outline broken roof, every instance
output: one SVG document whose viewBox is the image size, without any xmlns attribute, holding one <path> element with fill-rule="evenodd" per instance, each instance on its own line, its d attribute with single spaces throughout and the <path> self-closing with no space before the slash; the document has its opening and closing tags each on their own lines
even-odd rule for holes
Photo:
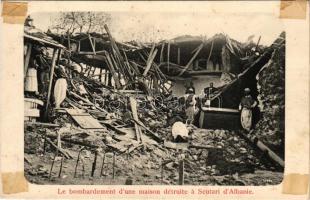
<svg viewBox="0 0 310 200">
<path fill-rule="evenodd" d="M 46 34 L 39 29 L 33 28 L 34 27 L 25 26 L 24 29 L 24 37 L 25 41 L 30 41 L 39 44 L 43 46 L 45 46 L 53 48 L 58 48 L 65 49 L 65 46 L 61 45 L 61 44 L 54 40 Z"/>
</svg>

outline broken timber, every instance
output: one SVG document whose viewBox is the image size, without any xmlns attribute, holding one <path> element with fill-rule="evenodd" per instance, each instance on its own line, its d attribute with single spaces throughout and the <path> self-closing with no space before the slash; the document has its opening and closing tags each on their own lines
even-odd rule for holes
<svg viewBox="0 0 310 200">
<path fill-rule="evenodd" d="M 98 120 L 92 117 L 89 113 L 83 112 L 81 110 L 73 109 L 66 109 L 67 113 L 79 124 L 81 128 L 88 129 L 104 129 L 104 127 L 100 124 Z"/>
<path fill-rule="evenodd" d="M 200 45 L 197 49 L 197 50 L 193 56 L 182 71 L 179 73 L 179 76 L 181 76 L 190 66 L 194 60 L 196 58 L 203 47 L 205 45 L 201 44 Z"/>
<path fill-rule="evenodd" d="M 137 104 L 136 100 L 132 97 L 130 97 L 130 103 L 133 116 L 133 117 L 135 121 L 139 121 L 137 111 Z M 140 126 L 139 127 L 138 123 L 135 122 L 135 128 L 137 141 L 142 142 L 142 132 Z"/>
</svg>

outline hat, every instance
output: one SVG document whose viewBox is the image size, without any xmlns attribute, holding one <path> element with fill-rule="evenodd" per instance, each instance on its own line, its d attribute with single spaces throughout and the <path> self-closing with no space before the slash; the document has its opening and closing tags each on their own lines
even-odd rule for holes
<svg viewBox="0 0 310 200">
<path fill-rule="evenodd" d="M 192 88 L 188 88 L 186 91 L 187 94 L 194 94 L 194 89 Z"/>
<path fill-rule="evenodd" d="M 250 89 L 249 88 L 245 88 L 244 91 L 246 93 L 250 93 Z"/>
<path fill-rule="evenodd" d="M 73 71 L 80 72 L 79 68 L 80 70 L 80 67 L 75 63 L 72 64 L 73 68 Z"/>
</svg>

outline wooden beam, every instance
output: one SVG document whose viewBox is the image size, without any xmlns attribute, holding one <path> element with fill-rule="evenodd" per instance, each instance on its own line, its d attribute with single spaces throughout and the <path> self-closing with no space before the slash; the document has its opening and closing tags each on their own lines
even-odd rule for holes
<svg viewBox="0 0 310 200">
<path fill-rule="evenodd" d="M 143 76 L 146 76 L 148 72 L 149 71 L 151 66 L 152 66 L 153 61 L 157 53 L 157 49 L 156 48 L 152 55 L 150 55 L 148 60 L 147 63 L 145 70 L 143 74 Z"/>
<path fill-rule="evenodd" d="M 182 71 L 180 72 L 178 76 L 181 76 L 189 67 L 197 56 L 203 47 L 203 43 L 202 45 L 201 43 L 197 50 L 193 56 Z"/>
<path fill-rule="evenodd" d="M 108 70 L 105 69 L 105 78 L 104 76 L 105 81 L 104 79 L 105 85 L 108 85 L 108 72 L 109 74 Z"/>
<path fill-rule="evenodd" d="M 180 65 L 180 47 L 178 47 L 177 60 L 177 64 Z"/>
<path fill-rule="evenodd" d="M 87 77 L 89 77 L 90 73 L 92 70 L 92 65 L 91 67 L 90 65 L 89 70 L 87 74 Z"/>
<path fill-rule="evenodd" d="M 141 133 L 142 133 L 141 129 L 138 123 L 136 123 L 136 121 L 139 121 L 137 108 L 137 104 L 136 99 L 135 99 L 132 97 L 129 98 L 133 117 L 135 122 L 135 124 L 136 137 L 138 142 L 142 142 L 142 137 Z"/>
<path fill-rule="evenodd" d="M 48 114 L 49 105 L 51 94 L 53 79 L 55 64 L 56 64 L 57 52 L 60 50 L 55 48 L 53 52 L 51 68 L 50 73 L 49 84 L 47 98 L 44 116 L 45 120 L 47 120 Z"/>
<path fill-rule="evenodd" d="M 213 45 L 214 41 L 213 39 L 212 41 L 210 51 L 207 61 L 207 65 L 208 65 L 211 55 L 212 55 L 213 47 L 214 43 Z"/>
<path fill-rule="evenodd" d="M 72 156 L 65 151 L 61 148 L 60 148 L 56 145 L 48 138 L 45 139 L 45 140 L 58 151 L 62 154 L 68 159 L 72 158 Z"/>
<path fill-rule="evenodd" d="M 182 158 L 179 162 L 179 183 L 178 181 L 179 185 L 184 185 L 184 161 Z"/>
<path fill-rule="evenodd" d="M 149 56 L 147 62 L 148 62 L 150 58 L 154 51 L 155 47 L 155 43 L 154 42 L 150 51 Z"/>
<path fill-rule="evenodd" d="M 160 55 L 160 63 L 163 62 L 163 52 L 165 44 L 166 43 L 162 43 L 162 45 Z"/>
<path fill-rule="evenodd" d="M 68 34 L 67 33 L 68 37 L 68 47 L 70 54 L 71 52 L 71 46 L 70 35 Z"/>
<path fill-rule="evenodd" d="M 102 68 L 100 68 L 100 71 L 99 80 L 102 84 Z"/>
<path fill-rule="evenodd" d="M 119 89 L 121 88 L 120 80 L 118 78 L 115 70 L 110 56 L 108 52 L 104 53 L 106 54 L 106 58 L 108 62 L 108 66 L 110 70 L 110 72 L 114 79 L 115 80 L 116 88 Z"/>
<path fill-rule="evenodd" d="M 259 36 L 259 38 L 255 48 L 255 52 L 257 50 L 259 43 L 261 39 L 261 36 Z"/>
<path fill-rule="evenodd" d="M 96 55 L 96 52 L 95 47 L 92 40 L 91 36 L 88 34 L 88 36 L 90 43 L 92 47 L 93 53 L 93 55 Z"/>
<path fill-rule="evenodd" d="M 70 94 L 79 99 L 87 103 L 92 106 L 93 106 L 100 111 L 105 113 L 107 114 L 108 112 L 102 108 L 101 108 L 94 104 L 92 102 L 85 98 L 80 96 L 80 95 L 77 94 L 73 92 L 69 91 L 69 95 Z"/>
<path fill-rule="evenodd" d="M 168 41 L 167 55 L 167 70 L 169 73 L 170 59 L 170 41 Z"/>
<path fill-rule="evenodd" d="M 24 63 L 24 79 L 26 76 L 29 64 L 31 53 L 32 48 L 32 44 L 30 42 L 27 46 L 27 51 Z"/>
</svg>

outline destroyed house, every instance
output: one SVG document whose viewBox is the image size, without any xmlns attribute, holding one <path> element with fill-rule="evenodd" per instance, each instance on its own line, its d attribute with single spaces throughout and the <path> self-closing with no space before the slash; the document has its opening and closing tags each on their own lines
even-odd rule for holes
<svg viewBox="0 0 310 200">
<path fill-rule="evenodd" d="M 202 37 L 184 36 L 169 40 L 151 44 L 127 43 L 118 42 L 112 36 L 106 25 L 106 34 L 88 33 L 81 33 L 74 35 L 59 35 L 51 33 L 46 34 L 34 29 L 25 29 L 24 41 L 25 45 L 24 55 L 25 65 L 25 153 L 40 153 L 41 163 L 47 162 L 50 166 L 49 173 L 45 174 L 46 181 L 54 181 L 56 168 L 59 168 L 58 177 L 72 175 L 76 180 L 83 179 L 85 174 L 93 178 L 104 177 L 104 180 L 109 180 L 108 174 L 113 179 L 134 171 L 146 178 L 141 172 L 152 160 L 155 174 L 163 174 L 163 170 L 175 169 L 175 165 L 169 159 L 178 157 L 181 148 L 190 153 L 188 166 L 193 167 L 194 176 L 211 172 L 221 175 L 238 173 L 241 165 L 235 160 L 241 158 L 246 171 L 253 161 L 242 155 L 252 155 L 242 138 L 247 136 L 240 125 L 240 112 L 238 108 L 244 89 L 249 87 L 254 98 L 264 100 L 258 103 L 265 105 L 263 112 L 267 114 L 259 120 L 261 131 L 255 136 L 264 136 L 272 131 L 276 134 L 284 132 L 284 76 L 283 63 L 278 64 L 277 60 L 284 62 L 284 49 L 285 35 L 283 34 L 269 47 L 264 47 L 256 43 L 240 43 L 223 34 L 219 34 L 207 39 Z M 191 99 L 201 101 L 201 91 L 212 82 L 215 89 L 209 97 L 210 105 L 200 103 L 194 111 L 195 104 L 178 108 L 174 103 L 185 97 L 185 89 L 190 81 L 194 85 L 197 97 Z M 249 140 L 283 168 L 285 162 L 253 136 Z M 263 142 L 271 146 L 277 138 L 265 137 Z M 131 171 L 121 170 L 131 165 L 135 167 Z M 33 167 L 25 160 L 25 169 Z M 200 168 L 208 165 L 213 172 Z M 61 155 L 60 165 L 54 162 Z M 280 123 L 268 123 L 278 118 Z M 66 166 L 66 170 L 62 170 L 64 158 Z M 278 142 L 275 149 L 281 149 Z M 219 172 L 212 169 L 214 164 Z M 262 92 L 257 90 L 260 84 Z M 45 158 L 55 156 L 53 160 Z M 277 88 L 278 95 L 273 94 Z M 222 166 L 223 162 L 228 163 Z M 162 163 L 158 163 L 160 158 Z"/>
<path fill-rule="evenodd" d="M 270 51 L 265 51 L 266 47 L 259 45 L 259 41 L 255 44 L 254 42 L 242 43 L 232 39 L 227 35 L 221 33 L 207 39 L 203 37 L 191 36 L 181 36 L 173 39 L 151 44 L 146 43 L 141 46 L 134 42 L 127 43 L 117 42 L 111 35 L 106 26 L 107 33 L 103 34 L 93 33 L 83 33 L 67 36 L 48 33 L 51 37 L 70 49 L 69 55 L 71 60 L 79 65 L 80 71 L 86 77 L 97 80 L 104 85 L 112 89 L 127 91 L 139 91 L 147 95 L 153 95 L 158 94 L 162 95 L 171 91 L 174 96 L 179 97 L 184 96 L 186 88 L 191 82 L 195 88 L 196 95 L 202 95 L 204 88 L 209 87 L 211 82 L 216 89 L 211 100 L 211 108 L 216 109 L 217 114 L 226 113 L 233 114 L 236 123 L 239 119 L 238 106 L 245 87 L 250 87 L 255 98 L 257 94 L 255 77 L 261 67 L 269 60 L 271 55 Z"/>
<path fill-rule="evenodd" d="M 65 47 L 44 33 L 40 30 L 33 27 L 25 26 L 24 33 L 24 91 L 24 103 L 25 101 L 24 110 L 25 115 L 24 119 L 27 121 L 36 121 L 36 119 L 40 117 L 43 118 L 43 115 L 46 119 L 50 105 L 52 90 L 52 86 L 54 82 L 54 78 L 55 66 L 59 63 L 59 59 L 62 51 L 66 51 Z"/>
</svg>

